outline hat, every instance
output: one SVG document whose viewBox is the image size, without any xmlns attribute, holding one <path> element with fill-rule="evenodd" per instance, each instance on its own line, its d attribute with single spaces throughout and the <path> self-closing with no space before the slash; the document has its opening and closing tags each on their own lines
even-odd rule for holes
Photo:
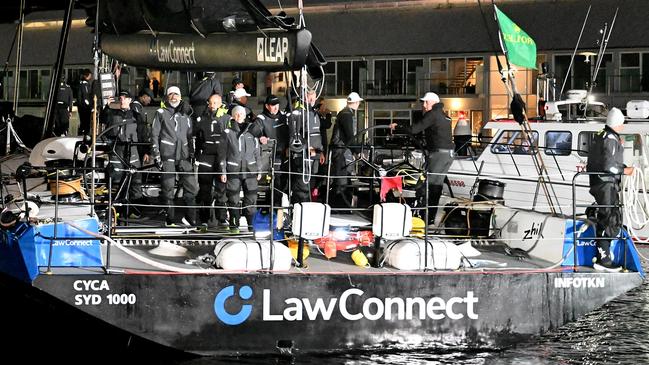
<svg viewBox="0 0 649 365">
<path fill-rule="evenodd" d="M 251 94 L 247 93 L 245 89 L 246 88 L 239 88 L 241 89 L 236 89 L 234 92 L 234 97 L 238 99 L 239 98 L 244 96 L 249 97 L 247 96 L 251 96 Z"/>
<path fill-rule="evenodd" d="M 355 102 L 359 102 L 363 100 L 359 95 L 357 92 L 353 92 L 348 95 L 347 100 L 348 103 Z"/>
<path fill-rule="evenodd" d="M 245 115 L 247 114 L 246 111 L 246 109 L 242 106 L 238 105 L 233 108 L 231 114 L 233 118 L 235 114 L 240 113 L 241 113 Z"/>
<path fill-rule="evenodd" d="M 131 96 L 130 92 L 126 90 L 123 90 L 119 92 L 119 96 L 123 96 L 129 98 L 131 98 Z"/>
<path fill-rule="evenodd" d="M 265 104 L 270 105 L 275 105 L 280 104 L 280 101 L 278 97 L 274 95 L 270 94 L 272 95 L 268 95 L 265 100 Z"/>
<path fill-rule="evenodd" d="M 152 91 L 148 88 L 146 88 L 142 90 L 141 89 L 140 96 L 146 95 L 150 97 L 152 99 L 154 99 L 154 95 Z"/>
<path fill-rule="evenodd" d="M 621 111 L 617 108 L 611 108 L 608 112 L 606 123 L 607 126 L 611 128 L 617 127 L 623 124 L 624 122 L 624 116 Z"/>
<path fill-rule="evenodd" d="M 181 96 L 181 94 L 180 89 L 176 86 L 172 86 L 168 88 L 166 94 L 167 95 L 174 93 L 180 96 Z"/>
<path fill-rule="evenodd" d="M 433 101 L 436 103 L 440 101 L 439 97 L 436 93 L 432 92 L 428 92 L 424 95 L 425 96 L 419 99 L 422 101 Z"/>
</svg>

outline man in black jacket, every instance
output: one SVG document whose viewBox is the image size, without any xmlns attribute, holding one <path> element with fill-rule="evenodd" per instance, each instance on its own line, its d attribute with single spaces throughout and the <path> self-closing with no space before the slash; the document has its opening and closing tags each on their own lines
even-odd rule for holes
<svg viewBox="0 0 649 365">
<path fill-rule="evenodd" d="M 77 102 L 77 106 L 79 117 L 79 122 L 78 135 L 81 136 L 90 134 L 91 130 L 91 120 L 94 103 L 93 96 L 92 72 L 88 69 L 84 69 L 81 75 L 81 79 L 79 83 Z M 98 99 L 98 104 L 101 104 L 101 99 Z"/>
<path fill-rule="evenodd" d="M 601 172 L 602 175 L 595 174 L 589 175 L 590 183 L 590 193 L 594 196 L 597 206 L 597 237 L 608 238 L 617 237 L 622 227 L 622 216 L 619 206 L 619 197 L 621 174 L 629 175 L 633 173 L 633 167 L 627 167 L 623 162 L 624 149 L 620 141 L 620 133 L 624 128 L 624 117 L 621 111 L 615 107 L 608 112 L 606 125 L 604 129 L 595 134 L 589 149 L 587 168 L 587 172 Z M 596 241 L 598 249 L 596 267 L 601 266 L 608 269 L 613 268 L 610 252 L 610 239 L 601 239 Z"/>
<path fill-rule="evenodd" d="M 442 191 L 444 180 L 453 160 L 454 152 L 454 145 L 451 130 L 451 119 L 447 117 L 444 111 L 444 105 L 440 101 L 438 95 L 432 92 L 428 92 L 420 99 L 422 102 L 422 118 L 410 127 L 405 127 L 405 132 L 414 136 L 419 133 L 424 133 L 424 138 L 425 146 L 424 151 L 426 159 L 427 185 L 423 185 L 418 189 L 417 194 L 419 201 L 425 201 L 426 191 L 428 187 L 428 217 L 429 223 L 434 223 L 437 207 Z M 392 123 L 389 128 L 394 129 L 399 125 Z"/>
<path fill-rule="evenodd" d="M 357 132 L 357 127 L 356 112 L 362 100 L 358 93 L 352 91 L 347 98 L 347 106 L 340 111 L 337 115 L 332 135 L 330 146 L 332 150 L 332 157 L 330 162 L 332 165 L 331 172 L 336 178 L 332 180 L 332 184 L 334 192 L 334 199 L 339 201 L 333 203 L 339 206 L 351 207 L 352 193 L 349 187 L 349 177 L 353 172 L 353 149 L 349 147 L 354 143 L 354 138 Z"/>
<path fill-rule="evenodd" d="M 56 96 L 56 101 L 54 118 L 53 133 L 54 136 L 67 136 L 68 132 L 70 118 L 72 110 L 73 94 L 70 87 L 65 80 L 65 75 L 61 75 L 60 82 Z"/>
<path fill-rule="evenodd" d="M 207 108 L 208 100 L 214 94 L 222 95 L 223 94 L 221 82 L 218 79 L 215 72 L 205 72 L 204 76 L 196 82 L 190 93 L 190 104 L 193 110 L 192 116 L 194 120 L 202 116 Z"/>
</svg>

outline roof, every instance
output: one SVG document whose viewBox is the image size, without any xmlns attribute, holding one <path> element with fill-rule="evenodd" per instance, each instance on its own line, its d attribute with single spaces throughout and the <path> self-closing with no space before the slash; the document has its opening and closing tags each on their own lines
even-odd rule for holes
<svg viewBox="0 0 649 365">
<path fill-rule="evenodd" d="M 483 5 L 487 26 L 477 5 L 456 7 L 448 6 L 375 7 L 368 10 L 346 10 L 314 12 L 305 12 L 306 23 L 320 49 L 328 57 L 347 56 L 470 53 L 493 52 L 494 46 L 489 36 L 497 43 L 496 27 L 491 6 L 484 0 Z M 590 1 L 582 0 L 565 0 L 560 1 L 528 2 L 505 2 L 497 6 L 534 39 L 539 50 L 574 50 Z M 649 47 L 649 23 L 646 18 L 649 13 L 649 0 L 626 0 L 620 9 L 609 44 L 609 48 Z M 599 29 L 612 20 L 618 0 L 602 0 L 592 2 L 592 10 L 579 48 L 594 49 L 599 35 Z"/>
</svg>

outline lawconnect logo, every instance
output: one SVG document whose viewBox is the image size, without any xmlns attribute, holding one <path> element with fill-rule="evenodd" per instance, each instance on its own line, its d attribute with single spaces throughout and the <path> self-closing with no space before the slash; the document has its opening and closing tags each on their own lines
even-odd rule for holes
<svg viewBox="0 0 649 365">
<path fill-rule="evenodd" d="M 346 289 L 339 297 L 325 299 L 321 298 L 288 298 L 283 300 L 283 305 L 273 307 L 270 302 L 279 303 L 271 300 L 272 294 L 270 289 L 264 289 L 262 297 L 262 321 L 301 321 L 330 320 L 333 314 L 337 313 L 344 319 L 351 321 L 357 321 L 363 319 L 372 321 L 381 320 L 401 320 L 424 319 L 441 320 L 447 318 L 451 320 L 458 320 L 466 317 L 470 319 L 478 319 L 478 315 L 475 310 L 475 305 L 478 301 L 473 292 L 469 290 L 464 297 L 452 297 L 448 300 L 438 297 L 427 298 L 417 297 L 408 298 L 394 297 L 383 298 L 371 297 L 364 297 L 364 292 L 356 288 Z M 230 313 L 225 308 L 226 301 L 235 295 L 234 286 L 229 286 L 219 291 L 215 299 L 214 308 L 218 319 L 228 325 L 239 325 L 250 317 L 253 304 L 243 304 L 237 313 Z M 252 298 L 253 290 L 248 286 L 244 286 L 239 289 L 239 297 L 246 301 Z"/>
<path fill-rule="evenodd" d="M 225 309 L 225 303 L 230 297 L 234 296 L 234 286 L 228 286 L 219 291 L 215 298 L 214 309 L 217 317 L 224 323 L 228 325 L 239 325 L 248 319 L 252 311 L 252 305 L 248 304 L 242 305 L 239 312 L 232 314 Z M 239 297 L 242 299 L 247 300 L 251 298 L 253 293 L 252 289 L 248 286 L 242 286 L 239 290 Z"/>
</svg>

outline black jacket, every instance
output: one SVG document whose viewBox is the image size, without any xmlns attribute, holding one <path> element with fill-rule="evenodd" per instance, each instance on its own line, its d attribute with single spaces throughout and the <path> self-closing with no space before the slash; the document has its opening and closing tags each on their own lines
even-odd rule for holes
<svg viewBox="0 0 649 365">
<path fill-rule="evenodd" d="M 331 141 L 329 145 L 335 147 L 333 148 L 347 147 L 354 142 L 357 126 L 355 111 L 345 106 L 337 115 L 332 135 Z"/>
<path fill-rule="evenodd" d="M 194 131 L 196 138 L 196 151 L 198 155 L 215 155 L 222 156 L 224 152 L 223 149 L 224 130 L 226 129 L 226 125 L 230 118 L 225 107 L 222 107 L 213 112 L 208 109 L 206 109 L 202 116 L 198 117 L 195 126 Z"/>
<path fill-rule="evenodd" d="M 425 113 L 420 120 L 416 122 L 410 127 L 405 128 L 406 132 L 413 135 L 423 132 L 424 134 L 425 150 L 432 151 L 439 149 L 454 149 L 455 146 L 453 142 L 451 128 L 451 120 L 444 114 L 443 107 L 444 107 L 443 103 L 436 103 L 431 110 Z"/>
<path fill-rule="evenodd" d="M 271 114 L 265 107 L 264 111 L 256 117 L 250 129 L 250 133 L 254 135 L 257 138 L 264 136 L 270 139 L 274 139 L 276 142 L 276 148 L 277 154 L 281 154 L 282 151 L 284 151 L 288 144 L 289 136 L 289 132 L 286 117 L 284 114 L 280 113 L 276 114 Z"/>
<path fill-rule="evenodd" d="M 623 174 L 624 170 L 626 166 L 623 162 L 623 155 L 624 149 L 620 141 L 620 135 L 607 126 L 605 128 L 594 135 L 589 149 L 587 167 L 587 172 L 597 172 L 617 174 Z M 604 183 L 619 183 L 621 180 L 621 175 L 611 176 L 607 176 L 589 175 L 590 185 L 592 186 Z"/>
</svg>

